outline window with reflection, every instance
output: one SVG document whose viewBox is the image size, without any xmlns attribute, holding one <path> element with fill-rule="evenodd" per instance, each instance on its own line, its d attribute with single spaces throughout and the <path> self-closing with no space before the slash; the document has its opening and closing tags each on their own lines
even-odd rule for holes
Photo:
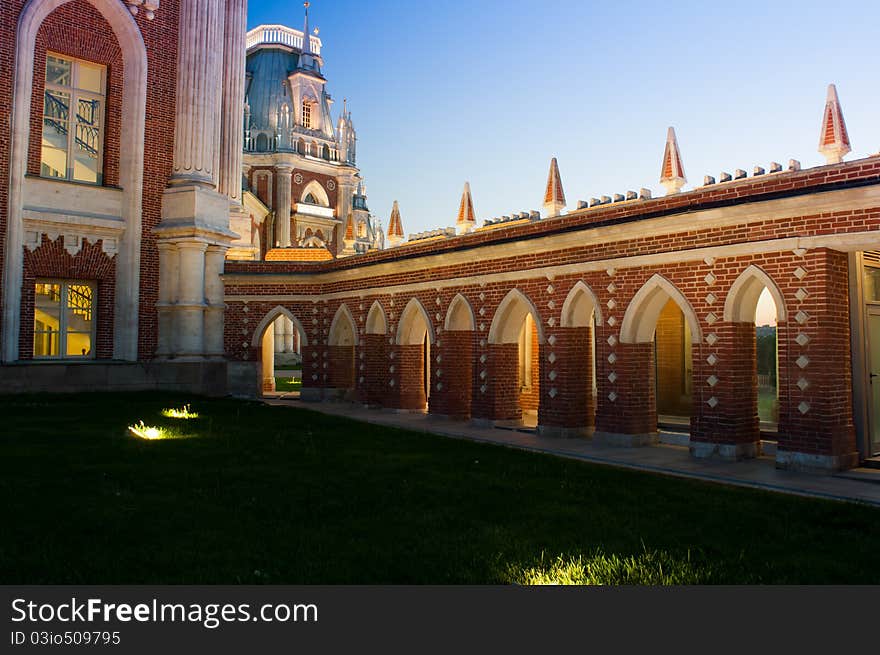
<svg viewBox="0 0 880 655">
<path fill-rule="evenodd" d="M 102 184 L 102 148 L 103 144 L 106 71 L 104 66 L 49 53 L 46 58 L 46 67 L 41 152 L 41 176 L 94 184 Z"/>
<path fill-rule="evenodd" d="M 37 280 L 35 286 L 34 321 L 34 358 L 93 358 L 95 325 L 94 315 L 96 295 L 94 283 L 83 281 L 55 280 Z"/>
</svg>

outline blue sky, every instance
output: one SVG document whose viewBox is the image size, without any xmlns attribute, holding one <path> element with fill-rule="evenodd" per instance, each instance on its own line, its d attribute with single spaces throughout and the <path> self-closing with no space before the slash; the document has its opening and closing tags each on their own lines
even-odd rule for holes
<svg viewBox="0 0 880 655">
<path fill-rule="evenodd" d="M 827 83 L 836 82 L 854 150 L 848 160 L 880 151 L 877 28 L 880 10 L 875 2 L 673 2 L 498 0 L 451 2 L 313 0 L 310 15 L 324 43 L 325 71 L 337 113 L 347 96 L 358 132 L 358 162 L 367 183 L 370 209 L 387 226 L 393 200 L 399 200 L 406 233 L 453 225 L 464 181 L 470 181 L 478 220 L 540 208 L 550 157 L 558 157 L 569 210 L 580 200 L 645 187 L 662 196 L 658 181 L 666 127 L 675 126 L 690 187 L 701 184 L 704 175 L 797 159 L 806 167 L 824 162 L 816 150 Z M 249 28 L 267 22 L 302 28 L 302 3 L 276 0 L 249 0 Z"/>
</svg>

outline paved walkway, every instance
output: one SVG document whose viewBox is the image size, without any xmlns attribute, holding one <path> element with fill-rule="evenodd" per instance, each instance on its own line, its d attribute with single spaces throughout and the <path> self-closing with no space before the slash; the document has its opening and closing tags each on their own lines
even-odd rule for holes
<svg viewBox="0 0 880 655">
<path fill-rule="evenodd" d="M 371 423 L 479 442 L 489 443 L 596 463 L 675 476 L 806 496 L 870 504 L 880 507 L 880 470 L 857 469 L 834 475 L 811 474 L 777 470 L 771 457 L 739 462 L 726 462 L 715 460 L 699 460 L 690 456 L 687 447 L 664 444 L 639 448 L 618 448 L 596 444 L 586 439 L 564 439 L 539 436 L 528 429 L 474 427 L 468 423 L 439 418 L 422 413 L 399 413 L 388 410 L 370 409 L 351 403 L 309 403 L 282 394 L 264 399 L 267 404 L 296 407 Z"/>
</svg>

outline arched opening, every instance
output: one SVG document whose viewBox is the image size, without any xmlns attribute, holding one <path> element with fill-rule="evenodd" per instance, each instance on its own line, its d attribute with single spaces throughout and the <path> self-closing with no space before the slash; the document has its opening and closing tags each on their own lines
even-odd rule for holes
<svg viewBox="0 0 880 655">
<path fill-rule="evenodd" d="M 659 275 L 653 275 L 636 294 L 626 310 L 620 332 L 620 356 L 626 363 L 626 369 L 614 375 L 634 376 L 626 382 L 627 393 L 618 394 L 617 409 L 627 415 L 620 423 L 623 433 L 656 435 L 658 420 L 667 428 L 678 431 L 689 431 L 693 412 L 693 346 L 701 341 L 702 335 L 696 315 L 687 299 L 671 282 Z"/>
<path fill-rule="evenodd" d="M 724 321 L 734 324 L 733 329 L 744 333 L 742 339 L 750 343 L 741 345 L 740 352 L 754 353 L 754 366 L 757 384 L 754 390 L 761 432 L 776 433 L 779 417 L 779 380 L 777 328 L 779 321 L 786 321 L 786 311 L 783 296 L 771 278 L 759 267 L 752 265 L 745 270 L 732 285 L 724 306 Z M 754 337 L 754 347 L 750 342 Z"/>
<path fill-rule="evenodd" d="M 256 152 L 265 152 L 269 150 L 268 143 L 268 136 L 264 133 L 259 133 L 256 139 Z"/>
<path fill-rule="evenodd" d="M 394 369 L 392 379 L 397 387 L 398 407 L 402 409 L 425 410 L 431 393 L 431 352 L 434 341 L 434 335 L 429 316 L 419 300 L 411 299 L 403 310 L 397 330 L 396 341 L 397 360 L 391 365 Z"/>
<path fill-rule="evenodd" d="M 374 301 L 368 312 L 364 329 L 364 336 L 358 356 L 358 386 L 359 396 L 362 401 L 371 406 L 390 406 L 389 395 L 393 390 L 389 384 L 390 380 L 388 352 L 388 321 L 384 310 L 379 301 Z"/>
<path fill-rule="evenodd" d="M 301 155 L 305 155 L 306 145 L 304 139 L 300 138 L 297 142 L 297 153 Z"/>
<path fill-rule="evenodd" d="M 324 159 L 329 161 L 330 159 L 330 150 L 329 146 L 325 144 L 323 147 L 323 151 L 322 155 Z"/>
<path fill-rule="evenodd" d="M 313 180 L 307 184 L 303 190 L 300 203 L 315 205 L 323 207 L 329 207 L 330 204 L 328 195 L 319 182 Z"/>
<path fill-rule="evenodd" d="M 537 424 L 537 414 L 541 396 L 540 357 L 540 345 L 544 343 L 544 335 L 539 315 L 531 300 L 516 288 L 505 296 L 495 313 L 489 334 L 492 362 L 493 403 L 492 418 L 499 420 L 509 419 L 520 420 L 526 425 L 533 426 Z"/>
<path fill-rule="evenodd" d="M 358 343 L 357 332 L 353 316 L 347 306 L 343 304 L 338 308 L 330 327 L 328 345 L 329 370 L 328 377 L 329 386 L 337 390 L 338 394 L 344 397 L 355 387 L 355 350 Z"/>
<path fill-rule="evenodd" d="M 279 306 L 270 311 L 259 324 L 254 334 L 252 346 L 259 349 L 260 373 L 260 385 L 259 394 L 265 395 L 278 393 L 299 395 L 302 384 L 303 369 L 302 362 L 302 348 L 308 345 L 306 333 L 298 319 L 288 309 Z M 281 343 L 283 352 L 285 344 L 289 344 L 290 352 L 277 355 L 278 341 L 275 329 L 282 329 Z M 289 339 L 285 340 L 287 325 L 290 329 Z"/>
<path fill-rule="evenodd" d="M 438 356 L 433 360 L 438 364 L 433 381 L 434 389 L 430 397 L 430 412 L 464 420 L 471 416 L 474 375 L 474 350 L 475 318 L 473 310 L 465 297 L 458 293 L 453 299 L 447 311 L 443 329 L 442 339 L 438 339 Z"/>
</svg>

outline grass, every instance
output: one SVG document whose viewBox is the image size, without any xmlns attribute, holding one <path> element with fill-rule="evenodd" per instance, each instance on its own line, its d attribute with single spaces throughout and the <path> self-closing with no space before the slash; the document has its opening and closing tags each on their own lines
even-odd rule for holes
<svg viewBox="0 0 880 655">
<path fill-rule="evenodd" d="M 765 388 L 763 387 L 758 389 L 758 414 L 761 421 L 778 422 L 778 402 L 775 388 Z"/>
<path fill-rule="evenodd" d="M 301 391 L 302 383 L 301 379 L 275 377 L 275 382 L 276 392 L 282 392 Z"/>
<path fill-rule="evenodd" d="M 4 428 L 0 438 L 0 584 L 288 583 L 293 584 L 388 583 L 575 583 L 579 584 L 802 583 L 879 583 L 875 559 L 880 543 L 880 509 L 664 477 L 360 423 L 306 411 L 247 402 L 156 394 L 78 395 L 0 396 Z M 126 427 L 141 422 L 173 433 L 174 438 L 146 441 L 131 436 Z M 161 415 L 164 409 L 187 406 L 199 417 L 185 421 Z"/>
</svg>

